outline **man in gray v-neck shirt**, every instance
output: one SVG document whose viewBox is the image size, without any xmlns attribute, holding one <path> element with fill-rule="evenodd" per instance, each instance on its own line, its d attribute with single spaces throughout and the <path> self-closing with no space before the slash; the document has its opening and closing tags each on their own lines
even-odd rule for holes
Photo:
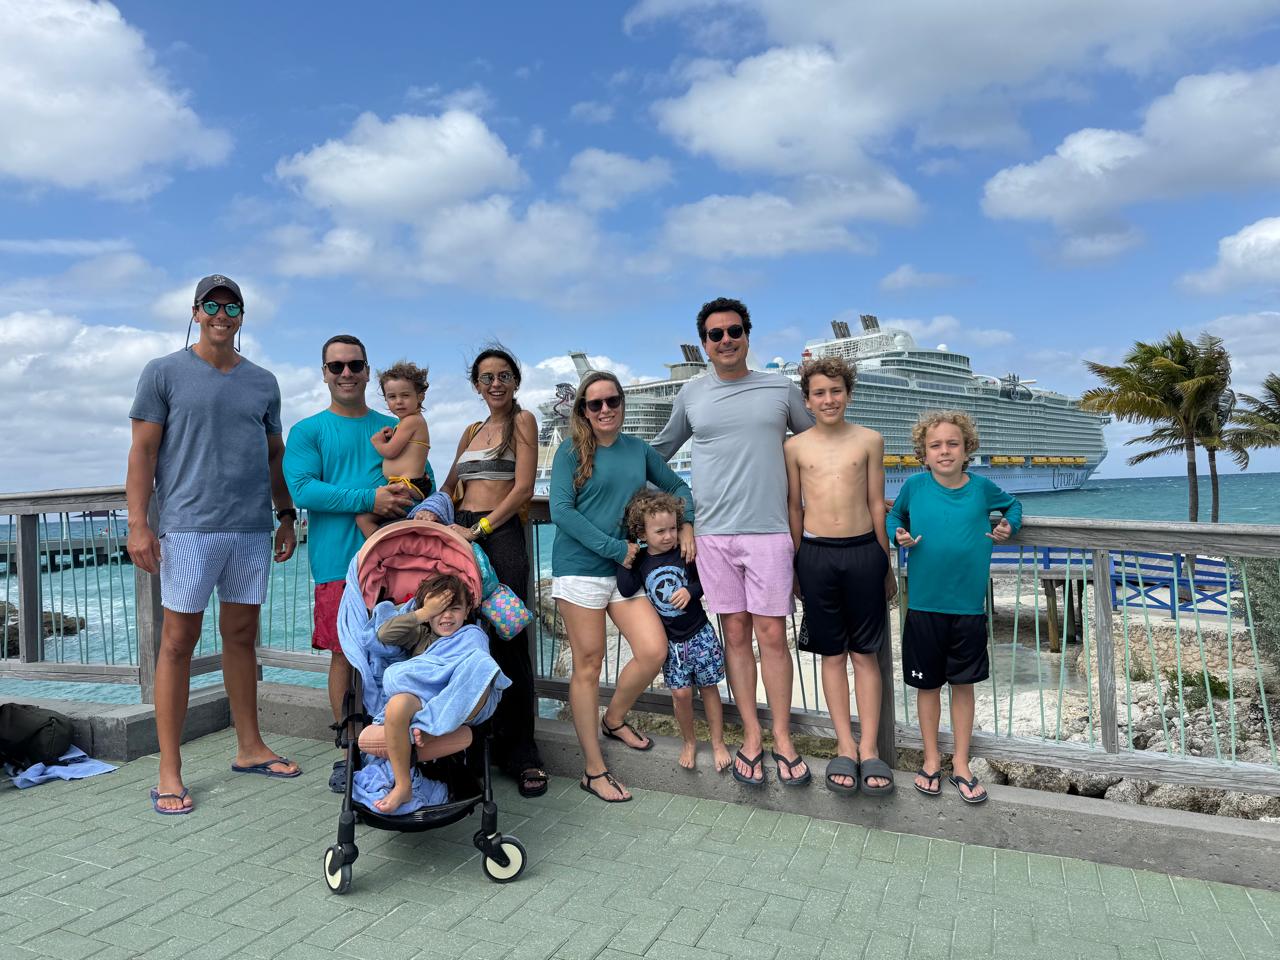
<svg viewBox="0 0 1280 960">
<path fill-rule="evenodd" d="M 802 432 L 814 423 L 798 387 L 783 375 L 748 369 L 747 358 L 751 321 L 745 304 L 724 297 L 704 304 L 696 320 L 699 338 L 712 364 L 709 372 L 686 383 L 674 402 L 671 418 L 651 445 L 668 460 L 691 438 L 698 566 L 708 611 L 722 616 L 728 678 L 743 720 L 744 743 L 735 760 L 733 775 L 740 782 L 755 786 L 764 784 L 762 736 L 756 708 L 756 665 L 752 644 L 753 631 L 760 648 L 760 670 L 772 715 L 779 780 L 794 785 L 810 782 L 811 773 L 792 745 L 789 722 L 792 687 L 792 663 L 786 640 L 785 617 L 792 612 L 793 548 L 787 513 L 787 478 L 782 446 L 788 432 Z"/>
</svg>

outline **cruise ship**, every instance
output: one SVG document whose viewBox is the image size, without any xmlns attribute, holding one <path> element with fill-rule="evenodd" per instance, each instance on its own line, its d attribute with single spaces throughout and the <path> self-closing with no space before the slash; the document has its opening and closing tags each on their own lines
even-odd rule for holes
<svg viewBox="0 0 1280 960">
<path fill-rule="evenodd" d="M 860 333 L 852 334 L 846 321 L 833 321 L 831 338 L 809 341 L 797 363 L 777 358 L 762 367 L 798 381 L 800 364 L 809 359 L 836 355 L 856 365 L 856 383 L 846 419 L 879 431 L 885 439 L 886 496 L 892 500 L 906 478 L 923 469 L 913 450 L 910 430 L 922 411 L 957 408 L 971 414 L 977 425 L 982 445 L 969 466 L 972 472 L 986 475 L 1012 493 L 1072 490 L 1081 487 L 1107 456 L 1103 427 L 1110 418 L 1081 409 L 1078 399 L 1039 386 L 1012 373 L 999 377 L 973 373 L 969 358 L 941 345 L 935 349 L 919 347 L 908 330 L 881 326 L 874 315 L 862 315 Z M 685 344 L 681 362 L 667 365 L 670 374 L 664 379 L 626 384 L 624 431 L 648 440 L 657 435 L 669 417 L 673 400 L 686 381 L 705 374 L 709 366 L 697 346 Z M 545 493 L 553 451 L 568 434 L 567 419 L 576 385 L 559 384 L 556 398 L 541 405 L 540 454 L 537 489 Z M 673 469 L 687 479 L 692 471 L 688 444 L 672 460 Z M 570 353 L 580 377 L 591 369 L 585 355 Z"/>
</svg>

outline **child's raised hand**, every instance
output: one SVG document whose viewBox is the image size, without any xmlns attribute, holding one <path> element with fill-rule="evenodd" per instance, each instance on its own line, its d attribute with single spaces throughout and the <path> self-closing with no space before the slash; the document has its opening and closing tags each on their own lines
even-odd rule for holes
<svg viewBox="0 0 1280 960">
<path fill-rule="evenodd" d="M 444 611 L 452 598 L 452 592 L 446 587 L 434 593 L 428 594 L 424 597 L 421 604 L 415 614 L 420 622 L 424 622 Z"/>
<path fill-rule="evenodd" d="M 395 432 L 393 427 L 388 426 L 383 428 L 380 432 L 383 442 L 389 442 L 392 438 Z"/>
<path fill-rule="evenodd" d="M 419 511 L 415 516 L 418 518 L 433 522 L 440 523 L 441 521 L 440 517 L 432 511 L 425 510 L 423 511 Z"/>
<path fill-rule="evenodd" d="M 671 594 L 669 601 L 671 605 L 680 610 L 684 610 L 690 602 L 691 597 L 687 588 L 682 587 Z"/>
<path fill-rule="evenodd" d="M 1008 540 L 1012 535 L 1012 528 L 1006 519 L 1002 518 L 990 533 L 985 535 L 997 543 L 1002 543 Z"/>
<path fill-rule="evenodd" d="M 899 526 L 895 531 L 895 541 L 898 546 L 910 548 L 915 546 L 923 539 L 922 535 L 913 538 L 907 530 Z"/>
</svg>

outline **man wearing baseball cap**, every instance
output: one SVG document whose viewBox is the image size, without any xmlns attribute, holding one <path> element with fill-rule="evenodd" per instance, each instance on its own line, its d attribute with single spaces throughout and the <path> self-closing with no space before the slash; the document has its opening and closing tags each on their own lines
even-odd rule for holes
<svg viewBox="0 0 1280 960">
<path fill-rule="evenodd" d="M 295 512 L 281 469 L 283 454 L 280 390 L 275 375 L 239 355 L 236 342 L 246 309 L 238 283 L 217 273 L 198 281 L 191 320 L 200 327 L 196 344 L 149 362 L 141 373 L 130 415 L 133 430 L 126 480 L 130 556 L 138 568 L 160 576 L 163 621 L 155 678 L 155 707 L 160 756 L 159 780 L 150 793 L 153 809 L 164 816 L 190 813 L 195 804 L 182 780 L 180 747 L 188 701 L 192 653 L 200 636 L 204 612 L 215 588 L 219 597 L 223 676 L 238 739 L 232 771 L 285 779 L 300 775 L 299 766 L 266 747 L 258 727 L 256 640 L 261 605 L 266 597 L 270 561 L 286 561 L 296 549 Z M 154 492 L 159 521 L 154 531 L 148 521 L 148 509 Z M 273 518 L 281 521 L 272 542 Z"/>
</svg>

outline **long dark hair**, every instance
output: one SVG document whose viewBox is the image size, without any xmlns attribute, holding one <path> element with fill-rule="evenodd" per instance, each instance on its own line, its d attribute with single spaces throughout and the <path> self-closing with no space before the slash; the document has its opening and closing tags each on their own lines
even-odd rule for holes
<svg viewBox="0 0 1280 960">
<path fill-rule="evenodd" d="M 508 451 L 514 453 L 515 443 L 516 418 L 522 409 L 515 395 L 520 386 L 522 378 L 518 361 L 508 349 L 498 343 L 482 350 L 471 363 L 469 381 L 475 387 L 479 387 L 479 366 L 485 359 L 499 359 L 509 366 L 513 375 L 513 387 L 511 399 L 511 411 L 497 448 L 491 456 L 495 458 Z"/>
<path fill-rule="evenodd" d="M 612 382 L 624 400 L 618 415 L 625 416 L 625 395 L 620 382 L 614 373 L 606 371 L 591 371 L 582 378 L 575 397 L 570 419 L 570 427 L 571 437 L 578 460 L 578 465 L 574 477 L 574 490 L 580 490 L 592 476 L 597 442 L 592 426 L 585 416 L 586 392 L 590 386 L 602 381 Z"/>
</svg>

